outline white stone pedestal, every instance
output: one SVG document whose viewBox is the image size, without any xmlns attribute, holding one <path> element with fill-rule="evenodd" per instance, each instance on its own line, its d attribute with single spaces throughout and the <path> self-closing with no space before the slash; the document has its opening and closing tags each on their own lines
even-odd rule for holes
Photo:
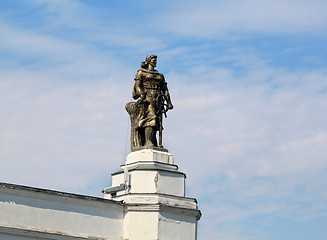
<svg viewBox="0 0 327 240">
<path fill-rule="evenodd" d="M 121 166 L 122 170 L 112 174 L 112 187 L 104 190 L 104 197 L 110 199 L 121 201 L 125 202 L 124 233 L 124 239 L 133 240 L 195 240 L 196 236 L 197 222 L 202 214 L 197 208 L 196 198 L 185 198 L 185 174 L 178 171 L 178 166 L 174 165 L 173 156 L 167 152 L 150 149 L 143 149 L 129 154 L 126 159 L 126 164 Z"/>
</svg>

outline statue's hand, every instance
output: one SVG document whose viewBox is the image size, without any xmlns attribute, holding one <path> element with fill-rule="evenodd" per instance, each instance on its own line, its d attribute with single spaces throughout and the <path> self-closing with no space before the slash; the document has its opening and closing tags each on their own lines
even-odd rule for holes
<svg viewBox="0 0 327 240">
<path fill-rule="evenodd" d="M 171 110 L 175 107 L 171 104 L 173 103 L 168 102 L 170 103 L 167 103 L 167 109 L 170 110 Z"/>
<path fill-rule="evenodd" d="M 138 100 L 137 101 L 139 104 L 144 103 L 148 103 L 147 98 L 146 100 L 146 95 L 145 94 L 141 94 Z"/>
</svg>

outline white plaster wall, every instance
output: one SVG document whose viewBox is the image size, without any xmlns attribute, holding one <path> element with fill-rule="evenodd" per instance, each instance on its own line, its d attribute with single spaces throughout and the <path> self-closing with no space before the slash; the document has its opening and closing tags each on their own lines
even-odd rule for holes
<svg viewBox="0 0 327 240">
<path fill-rule="evenodd" d="M 178 167 L 173 164 L 173 158 L 171 154 L 147 150 L 129 155 L 129 183 L 132 187 L 128 190 L 122 190 L 116 194 L 105 194 L 105 197 L 112 198 L 119 201 L 112 201 L 104 199 L 32 188 L 21 186 L 0 183 L 0 239 L 13 240 L 32 239 L 81 240 L 85 239 L 112 240 L 196 240 L 197 221 L 201 215 L 194 198 L 184 198 L 185 175 L 177 171 Z M 117 186 L 124 182 L 124 173 L 120 172 L 113 175 L 113 186 Z"/>
<path fill-rule="evenodd" d="M 5 227 L 12 227 L 22 229 L 52 233 L 56 232 L 73 236 L 87 237 L 95 237 L 116 240 L 120 240 L 123 234 L 123 207 L 118 204 L 107 201 L 102 201 L 82 199 L 50 195 L 31 191 L 7 189 L 0 189 L 0 226 Z"/>
<path fill-rule="evenodd" d="M 154 240 L 158 239 L 158 221 L 159 213 L 154 211 L 128 211 L 125 216 L 124 237 L 124 239 L 133 240 Z"/>
<path fill-rule="evenodd" d="M 112 187 L 116 186 L 120 186 L 119 185 L 124 183 L 124 173 L 119 173 L 121 174 L 116 174 L 112 176 Z"/>
<path fill-rule="evenodd" d="M 158 235 L 160 240 L 171 240 L 175 239 L 182 240 L 196 240 L 196 235 L 197 221 L 195 217 L 194 216 L 190 216 L 170 213 L 165 212 L 161 212 L 159 218 Z"/>
<path fill-rule="evenodd" d="M 131 152 L 131 153 L 127 155 L 126 160 L 126 164 L 129 164 L 134 163 L 140 161 L 155 161 L 164 163 L 169 164 L 174 164 L 174 162 L 173 155 L 168 153 L 168 152 L 157 151 L 152 149 L 143 149 L 145 150 L 140 150 L 135 152 Z"/>
<path fill-rule="evenodd" d="M 170 172 L 160 171 L 159 172 L 157 184 L 157 193 L 166 194 L 177 196 L 184 197 L 185 193 L 185 178 L 183 174 L 178 174 Z"/>
<path fill-rule="evenodd" d="M 156 182 L 156 177 L 157 171 L 134 171 L 130 173 L 130 179 L 131 187 L 130 192 L 133 193 L 156 193 L 157 190 L 155 180 Z"/>
<path fill-rule="evenodd" d="M 138 170 L 129 172 L 130 193 L 158 193 L 178 196 L 183 197 L 185 190 L 185 178 L 184 174 L 175 172 L 169 172 L 157 170 Z M 123 172 L 113 176 L 112 186 L 118 186 L 124 182 Z M 123 194 L 126 191 L 122 191 Z M 120 193 L 116 195 L 121 195 Z"/>
</svg>

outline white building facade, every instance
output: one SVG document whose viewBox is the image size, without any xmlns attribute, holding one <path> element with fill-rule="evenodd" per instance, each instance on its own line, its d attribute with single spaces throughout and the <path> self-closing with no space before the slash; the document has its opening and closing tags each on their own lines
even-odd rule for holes
<svg viewBox="0 0 327 240">
<path fill-rule="evenodd" d="M 121 166 L 122 170 L 112 174 L 112 186 L 103 190 L 104 198 L 100 198 L 48 190 L 4 183 L 0 183 L 0 239 L 12 240 L 25 239 L 93 239 L 120 240 L 197 240 L 197 223 L 200 218 L 201 214 L 197 207 L 196 199 L 185 197 L 185 174 L 178 171 L 178 167 L 174 165 L 173 156 L 167 152 L 159 149 L 143 149 L 132 153 L 127 156 L 125 164 Z"/>
</svg>

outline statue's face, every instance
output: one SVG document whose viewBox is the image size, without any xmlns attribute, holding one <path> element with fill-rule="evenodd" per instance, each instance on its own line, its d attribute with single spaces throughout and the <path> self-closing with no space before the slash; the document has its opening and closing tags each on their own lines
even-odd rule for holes
<svg viewBox="0 0 327 240">
<path fill-rule="evenodd" d="M 150 65 L 154 67 L 156 67 L 157 63 L 157 58 L 152 58 L 150 61 Z"/>
</svg>

